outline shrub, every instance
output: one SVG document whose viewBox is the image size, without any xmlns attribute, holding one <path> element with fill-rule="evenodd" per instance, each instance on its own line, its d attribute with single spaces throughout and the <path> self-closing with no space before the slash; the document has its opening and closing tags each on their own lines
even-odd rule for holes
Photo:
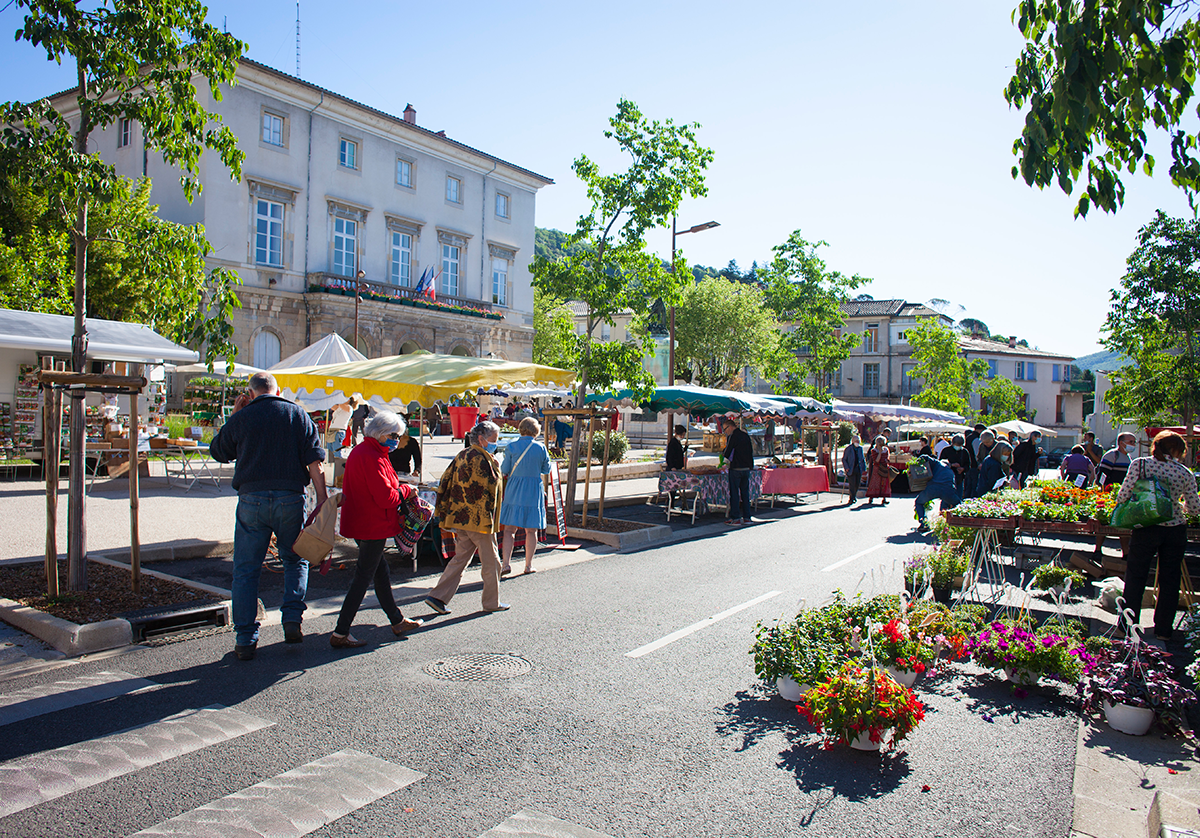
<svg viewBox="0 0 1200 838">
<path fill-rule="evenodd" d="M 608 463 L 622 462 L 630 447 L 629 440 L 623 432 L 613 431 L 610 438 Z M 591 451 L 591 458 L 599 463 L 604 463 L 605 432 L 599 431 L 593 433 Z"/>
</svg>

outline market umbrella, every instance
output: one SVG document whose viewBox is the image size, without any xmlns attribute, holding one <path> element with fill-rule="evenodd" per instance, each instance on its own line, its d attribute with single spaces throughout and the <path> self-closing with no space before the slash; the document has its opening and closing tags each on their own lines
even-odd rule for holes
<svg viewBox="0 0 1200 838">
<path fill-rule="evenodd" d="M 508 396 L 519 398 L 531 398 L 554 397 L 566 399 L 572 396 L 571 390 L 563 388 L 543 387 L 521 387 L 511 388 L 507 389 Z"/>
<path fill-rule="evenodd" d="M 874 421 L 908 420 L 919 421 L 937 421 L 959 423 L 964 422 L 964 417 L 955 413 L 910 405 L 865 403 L 851 403 L 834 399 L 832 405 L 835 412 L 847 411 L 861 414 Z"/>
<path fill-rule="evenodd" d="M 569 386 L 575 382 L 575 372 L 537 364 L 492 358 L 474 358 L 462 356 L 415 353 L 344 363 L 275 371 L 280 386 L 293 390 L 299 398 L 319 393 L 323 395 L 359 393 L 371 400 L 377 397 L 385 402 L 395 401 L 406 404 L 415 401 L 422 407 L 430 407 L 436 402 L 479 389 L 524 384 Z"/>
<path fill-rule="evenodd" d="M 200 373 L 220 378 L 247 378 L 252 375 L 264 371 L 260 368 L 234 362 L 232 372 L 227 372 L 227 365 L 224 358 L 213 362 L 213 371 L 209 372 L 208 365 L 203 363 L 188 364 L 174 367 L 174 372 L 187 374 Z"/>
<path fill-rule="evenodd" d="M 685 385 L 670 387 L 659 387 L 649 400 L 636 401 L 630 389 L 589 394 L 585 399 L 585 403 L 607 406 L 639 407 L 654 412 L 677 412 L 707 417 L 719 414 L 737 413 L 744 414 L 758 413 L 778 415 L 789 415 L 796 412 L 796 404 L 757 394 Z"/>
<path fill-rule="evenodd" d="M 932 421 L 910 423 L 898 426 L 897 431 L 903 433 L 935 434 L 942 433 L 957 433 L 969 431 L 972 426 L 948 422 Z"/>
<path fill-rule="evenodd" d="M 278 362 L 268 369 L 273 373 L 278 370 L 291 369 L 346 362 L 366 360 L 366 356 L 353 347 L 336 333 L 330 333 L 318 341 Z"/>
<path fill-rule="evenodd" d="M 1026 437 L 1033 432 L 1037 432 L 1046 437 L 1055 437 L 1059 434 L 1054 430 L 1041 427 L 1037 425 L 1019 420 L 1012 420 L 990 426 L 991 429 L 1001 431 L 1005 433 L 1015 432 L 1021 437 Z"/>
</svg>

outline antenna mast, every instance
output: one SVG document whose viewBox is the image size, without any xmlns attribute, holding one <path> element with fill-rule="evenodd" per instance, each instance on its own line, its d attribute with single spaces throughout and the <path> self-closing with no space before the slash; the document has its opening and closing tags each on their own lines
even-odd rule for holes
<svg viewBox="0 0 1200 838">
<path fill-rule="evenodd" d="M 301 31 L 300 8 L 300 2 L 297 0 L 296 7 L 296 75 L 298 79 L 301 75 Z"/>
</svg>

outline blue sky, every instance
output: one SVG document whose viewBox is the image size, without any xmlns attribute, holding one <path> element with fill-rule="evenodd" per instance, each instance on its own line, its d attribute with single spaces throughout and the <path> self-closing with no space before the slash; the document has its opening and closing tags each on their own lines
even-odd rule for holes
<svg viewBox="0 0 1200 838">
<path fill-rule="evenodd" d="M 798 2 L 610 2 L 603 4 L 533 2 L 428 4 L 375 0 L 346 4 L 302 0 L 302 77 L 398 116 L 410 101 L 421 125 L 551 177 L 557 183 L 539 192 L 537 224 L 567 230 L 587 207 L 570 162 L 584 152 L 610 170 L 624 164 L 601 134 L 621 97 L 631 99 L 651 118 L 701 123 L 699 139 L 715 151 L 706 198 L 684 201 L 680 227 L 717 219 L 720 228 L 678 239 L 689 261 L 721 267 L 734 258 L 744 270 L 799 228 L 808 240 L 826 240 L 824 255 L 831 268 L 874 278 L 865 291 L 877 298 L 948 299 L 999 333 L 1022 336 L 1043 349 L 1077 355 L 1095 352 L 1111 289 L 1118 284 L 1138 230 L 1160 208 L 1175 216 L 1189 214 L 1184 196 L 1169 185 L 1167 146 L 1157 142 L 1160 176 L 1128 176 L 1125 208 L 1118 215 L 1072 219 L 1073 200 L 1054 189 L 1040 192 L 1010 178 L 1012 144 L 1023 120 L 1002 98 L 1022 41 L 1009 19 L 1015 0 L 907 3 L 866 0 L 852 6 Z M 209 2 L 210 19 L 248 42 L 250 58 L 295 73 L 295 1 Z M 0 98 L 28 100 L 72 85 L 72 69 L 48 63 L 35 47 L 0 37 Z M 0 32 L 21 26 L 16 6 L 0 13 Z M 669 232 L 659 232 L 649 243 L 669 256 Z"/>
</svg>

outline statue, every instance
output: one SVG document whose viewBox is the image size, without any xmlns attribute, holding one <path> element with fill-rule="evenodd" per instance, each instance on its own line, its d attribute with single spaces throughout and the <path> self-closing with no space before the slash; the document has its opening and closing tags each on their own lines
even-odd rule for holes
<svg viewBox="0 0 1200 838">
<path fill-rule="evenodd" d="M 666 307 L 661 299 L 656 299 L 650 308 L 647 325 L 649 334 L 653 336 L 667 336 L 669 333 L 669 321 Z"/>
</svg>

